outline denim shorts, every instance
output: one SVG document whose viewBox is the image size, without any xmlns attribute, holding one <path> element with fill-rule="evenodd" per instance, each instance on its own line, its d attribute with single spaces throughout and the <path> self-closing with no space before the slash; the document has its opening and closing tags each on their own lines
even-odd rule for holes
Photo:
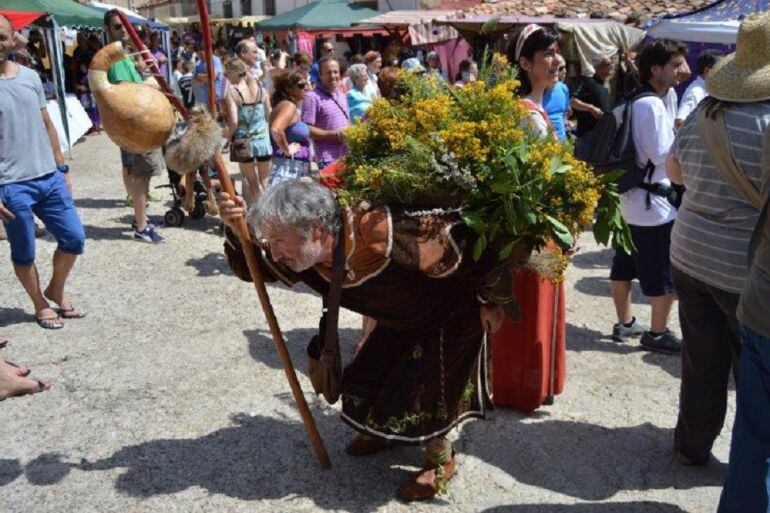
<svg viewBox="0 0 770 513">
<path fill-rule="evenodd" d="M 649 227 L 630 225 L 632 239 L 636 249 L 631 255 L 620 249 L 616 249 L 609 278 L 613 281 L 630 281 L 634 279 L 638 279 L 644 295 L 648 297 L 662 296 L 674 292 L 674 287 L 670 259 L 670 236 L 674 221 L 662 225 Z"/>
<path fill-rule="evenodd" d="M 273 157 L 272 164 L 267 187 L 271 187 L 280 183 L 297 179 L 311 175 L 309 161 L 298 159 L 289 159 L 282 157 Z"/>
<path fill-rule="evenodd" d="M 58 243 L 58 251 L 76 255 L 82 254 L 84 250 L 85 236 L 83 227 L 70 193 L 66 186 L 63 173 L 56 171 L 38 178 L 10 184 L 0 185 L 0 199 L 4 205 L 15 217 L 12 221 L 3 221 L 11 249 L 11 259 L 14 265 L 25 266 L 33 264 L 35 260 L 35 216 L 41 219 L 48 231 L 54 236 Z"/>
</svg>

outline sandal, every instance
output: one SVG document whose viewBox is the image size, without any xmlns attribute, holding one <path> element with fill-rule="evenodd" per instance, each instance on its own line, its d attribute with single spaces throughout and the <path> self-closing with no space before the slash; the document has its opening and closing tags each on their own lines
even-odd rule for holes
<svg viewBox="0 0 770 513">
<path fill-rule="evenodd" d="M 85 309 L 76 307 L 74 304 L 71 304 L 69 308 L 65 308 L 57 307 L 52 309 L 63 319 L 81 319 L 86 317 L 88 312 Z"/>
<path fill-rule="evenodd" d="M 64 327 L 61 317 L 58 315 L 55 317 L 40 317 L 36 315 L 35 319 L 38 325 L 43 329 L 56 330 L 60 329 Z"/>
</svg>

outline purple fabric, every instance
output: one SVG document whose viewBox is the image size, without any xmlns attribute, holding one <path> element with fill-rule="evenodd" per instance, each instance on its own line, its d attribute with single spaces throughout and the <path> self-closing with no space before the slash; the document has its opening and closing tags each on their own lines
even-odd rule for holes
<svg viewBox="0 0 770 513">
<path fill-rule="evenodd" d="M 167 76 L 167 68 L 168 64 L 166 62 L 162 64 L 158 63 L 158 67 L 161 74 L 165 80 Z M 161 57 L 166 58 L 166 53 L 159 49 L 152 53 L 157 62 Z"/>
<path fill-rule="evenodd" d="M 307 93 L 303 101 L 301 118 L 303 122 L 321 129 L 332 131 L 336 131 L 349 126 L 349 118 L 346 94 L 339 87 L 331 96 L 319 85 L 314 90 Z M 326 161 L 333 161 L 347 154 L 349 150 L 342 141 L 335 139 L 324 139 L 322 140 L 314 140 L 315 152 L 315 160 L 319 162 Z"/>
</svg>

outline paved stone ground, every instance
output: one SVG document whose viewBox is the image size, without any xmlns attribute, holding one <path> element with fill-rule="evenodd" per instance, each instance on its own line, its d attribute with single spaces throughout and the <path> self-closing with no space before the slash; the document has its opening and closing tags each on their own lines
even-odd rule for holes
<svg viewBox="0 0 770 513">
<path fill-rule="evenodd" d="M 119 202 L 123 197 L 117 148 L 103 135 L 75 146 L 72 166 L 77 204 L 88 233 L 87 253 L 78 262 L 68 290 L 73 300 L 91 310 L 88 319 L 71 321 L 59 332 L 43 331 L 33 323 L 31 306 L 11 271 L 8 244 L 0 241 L 0 298 L 0 334 L 13 341 L 3 353 L 7 358 L 29 363 L 39 376 L 51 376 L 57 384 L 50 393 L 0 403 L 0 512 L 317 511 L 456 511 L 578 513 L 714 512 L 725 470 L 733 410 L 732 398 L 727 425 L 714 450 L 715 460 L 704 469 L 684 468 L 673 460 L 672 435 L 677 410 L 679 358 L 642 352 L 636 343 L 616 344 L 607 337 L 614 318 L 607 278 L 611 251 L 596 247 L 588 233 L 568 275 L 568 378 L 566 391 L 550 406 L 530 415 L 498 409 L 487 420 L 465 423 L 458 443 L 461 467 L 446 496 L 428 503 L 406 507 L 393 497 L 398 486 L 422 461 L 416 448 L 403 448 L 365 459 L 348 459 L 342 449 L 352 433 L 338 420 L 337 411 L 307 394 L 335 468 L 322 472 L 312 455 L 251 286 L 232 278 L 223 258 L 216 220 L 209 218 L 162 230 L 168 243 L 154 247 L 130 240 L 130 211 Z M 321 301 L 306 289 L 290 290 L 273 285 L 269 291 L 295 361 L 304 372 L 303 346 L 315 329 Z M 358 335 L 359 316 L 343 311 L 341 318 L 342 341 L 349 350 Z M 48 237 L 37 244 L 42 277 L 48 278 L 54 243 Z M 640 320 L 648 321 L 650 310 L 637 290 L 634 300 Z M 161 216 L 166 206 L 152 204 L 151 215 Z M 307 391 L 310 385 L 303 374 L 299 377 Z"/>
</svg>

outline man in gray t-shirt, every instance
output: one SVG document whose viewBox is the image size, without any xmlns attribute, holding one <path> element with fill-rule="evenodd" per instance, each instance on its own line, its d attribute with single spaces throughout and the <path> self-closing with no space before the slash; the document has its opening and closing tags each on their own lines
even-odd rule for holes
<svg viewBox="0 0 770 513">
<path fill-rule="evenodd" d="M 64 163 L 56 131 L 48 115 L 43 88 L 37 73 L 8 59 L 13 46 L 13 30 L 9 20 L 0 14 L 0 216 L 7 233 L 15 273 L 33 302 L 37 323 L 46 330 L 63 328 L 63 319 L 84 317 L 85 311 L 73 306 L 64 293 L 66 281 L 78 255 L 83 253 L 85 234 L 65 180 L 68 168 Z M 52 278 L 45 291 L 41 290 L 35 259 L 34 216 L 40 218 L 59 244 L 54 255 Z M 49 300 L 57 305 L 53 309 Z"/>
</svg>

